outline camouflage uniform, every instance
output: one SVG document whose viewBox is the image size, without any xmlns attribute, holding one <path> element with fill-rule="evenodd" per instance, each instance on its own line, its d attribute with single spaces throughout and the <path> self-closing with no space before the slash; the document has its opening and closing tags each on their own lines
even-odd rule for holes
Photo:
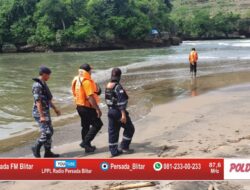
<svg viewBox="0 0 250 190">
<path fill-rule="evenodd" d="M 38 124 L 39 125 L 41 134 L 37 141 L 42 144 L 44 145 L 45 149 L 50 149 L 51 147 L 53 131 L 53 128 L 51 120 L 50 111 L 50 102 L 52 98 L 52 96 L 48 87 L 46 83 L 44 82 L 39 81 L 39 79 L 32 79 L 35 81 L 32 88 L 32 91 L 34 99 L 33 112 L 32 114 L 35 120 Z M 42 123 L 41 121 L 40 123 L 40 116 L 36 103 L 36 102 L 40 100 L 41 100 L 43 113 L 44 113 L 45 119 L 46 121 Z"/>
</svg>

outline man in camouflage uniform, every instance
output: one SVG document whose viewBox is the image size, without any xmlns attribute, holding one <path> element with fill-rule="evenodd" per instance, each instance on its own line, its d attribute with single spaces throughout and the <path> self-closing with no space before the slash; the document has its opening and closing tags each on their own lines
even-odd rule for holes
<svg viewBox="0 0 250 190">
<path fill-rule="evenodd" d="M 38 124 L 40 128 L 40 136 L 37 140 L 35 144 L 32 148 L 33 155 L 38 158 L 40 158 L 41 157 L 40 152 L 41 147 L 44 146 L 45 152 L 44 157 L 59 157 L 59 155 L 52 152 L 51 151 L 51 147 L 53 132 L 53 128 L 51 120 L 50 112 L 50 108 L 53 108 L 58 117 L 61 113 L 60 112 L 55 106 L 52 102 L 53 97 L 46 83 L 46 81 L 48 81 L 50 77 L 51 71 L 49 68 L 45 67 L 41 67 L 39 73 L 40 76 L 38 78 L 34 78 L 34 85 L 33 83 L 32 91 L 34 99 L 33 112 L 32 114 L 35 120 Z"/>
</svg>

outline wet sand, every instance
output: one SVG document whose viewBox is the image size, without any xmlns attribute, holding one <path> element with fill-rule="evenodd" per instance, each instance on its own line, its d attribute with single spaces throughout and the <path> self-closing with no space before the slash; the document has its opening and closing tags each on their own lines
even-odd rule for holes
<svg viewBox="0 0 250 190">
<path fill-rule="evenodd" d="M 201 61 L 199 65 L 198 79 L 195 81 L 190 79 L 188 65 L 179 63 L 171 64 L 163 64 L 166 62 L 159 63 L 152 67 L 152 65 L 138 68 L 131 66 L 124 75 L 122 82 L 126 88 L 130 96 L 129 107 L 133 121 L 136 121 L 145 118 L 147 114 L 151 111 L 152 107 L 156 105 L 166 103 L 178 99 L 202 94 L 211 90 L 214 90 L 218 88 L 248 82 L 250 82 L 249 67 L 248 69 L 249 61 L 247 60 L 237 60 L 237 68 L 232 66 L 236 64 L 235 60 L 225 61 L 220 60 L 216 62 L 205 62 Z M 53 118 L 53 124 L 55 128 L 54 145 L 58 146 L 63 144 L 72 142 L 80 138 L 79 135 L 80 125 L 78 116 L 73 110 L 75 109 L 71 101 L 70 103 L 70 110 L 66 111 L 70 113 L 73 112 L 69 117 L 65 115 L 57 118 Z M 11 157 L 24 156 L 29 154 L 31 145 L 35 139 L 34 133 L 29 133 L 20 136 L 16 135 L 13 138 L 0 141 L 0 157 Z M 103 116 L 104 123 L 103 132 L 107 132 L 107 119 Z M 103 115 L 105 116 L 107 109 L 103 107 Z M 37 131 L 38 133 L 38 127 L 36 127 Z"/>
<path fill-rule="evenodd" d="M 195 80 L 188 77 L 176 80 L 177 79 L 165 79 L 142 86 L 140 88 L 133 91 L 130 89 L 129 93 L 130 97 L 130 101 L 129 110 L 131 114 L 130 114 L 134 122 L 148 117 L 147 116 L 153 107 L 159 105 L 173 101 L 193 96 L 198 96 L 207 92 L 218 89 L 218 88 L 250 82 L 250 72 L 247 71 L 243 72 L 235 72 L 215 74 L 210 75 L 200 76 Z M 38 134 L 38 130 L 32 133 L 26 134 L 1 141 L 0 142 L 0 157 L 22 157 L 30 154 L 30 148 Z M 59 127 L 55 127 L 55 132 L 53 140 L 53 144 L 56 146 L 61 146 L 62 144 L 74 142 L 76 138 L 80 140 L 79 130 L 80 132 L 80 124 L 78 116 L 76 123 L 76 119 L 72 119 L 63 125 Z M 104 125 L 100 134 L 106 133 L 107 129 L 106 107 L 103 110 L 103 118 Z M 144 80 L 143 78 L 140 80 Z"/>
<path fill-rule="evenodd" d="M 250 82 L 250 72 L 245 71 L 243 72 L 232 72 L 200 76 L 196 80 L 192 79 L 188 76 L 178 79 L 162 79 L 158 81 L 152 81 L 141 87 L 136 89 L 129 89 L 130 101 L 129 110 L 133 121 L 144 119 L 154 106 L 180 99 L 186 98 L 192 96 L 197 96 L 218 88 Z M 21 157 L 30 153 L 30 148 L 34 141 L 39 131 L 18 136 L 12 138 L 0 141 L 0 157 Z M 80 138 L 79 133 L 81 127 L 80 126 L 79 118 L 77 118 L 62 124 L 60 127 L 55 127 L 54 144 L 55 146 L 59 146 L 63 144 L 72 142 Z M 124 77 L 124 81 L 126 80 L 125 86 L 130 84 L 132 80 L 138 81 L 140 80 L 144 80 L 144 76 L 138 76 L 135 78 L 130 78 L 126 74 Z M 107 117 L 102 117 L 104 124 L 101 133 L 105 133 L 107 130 Z M 106 107 L 103 110 L 103 115 L 106 116 Z"/>
<path fill-rule="evenodd" d="M 120 158 L 133 157 L 143 157 L 147 158 L 162 157 L 199 157 L 203 158 L 210 157 L 241 158 L 249 158 L 250 148 L 250 103 L 249 99 L 250 95 L 250 83 L 221 88 L 208 92 L 201 95 L 192 97 L 190 91 L 190 97 L 177 99 L 168 103 L 158 105 L 153 108 L 146 118 L 136 122 L 136 131 L 132 146 L 137 152 L 131 155 L 124 155 Z M 69 181 L 44 181 L 36 182 L 19 181 L 15 182 L 2 182 L 0 189 L 7 190 L 16 189 L 25 190 L 33 189 L 35 184 L 37 190 L 44 189 L 83 189 L 104 189 L 117 184 L 124 183 L 137 183 L 135 182 L 113 182 L 95 181 L 91 182 Z M 197 189 L 206 190 L 211 183 L 219 188 L 217 189 L 234 190 L 246 190 L 250 188 L 250 181 L 212 182 L 179 182 L 163 181 L 158 183 L 155 187 L 145 188 L 146 189 L 152 189 L 184 190 Z M 109 157 L 107 143 L 108 145 L 107 133 L 103 132 L 94 140 L 94 144 L 98 147 L 96 154 L 86 155 L 79 146 L 79 142 L 70 143 L 54 147 L 55 151 L 61 153 L 63 157 L 105 158 Z M 245 76 L 241 72 L 239 76 Z M 27 158 L 32 155 L 26 155 Z"/>
</svg>

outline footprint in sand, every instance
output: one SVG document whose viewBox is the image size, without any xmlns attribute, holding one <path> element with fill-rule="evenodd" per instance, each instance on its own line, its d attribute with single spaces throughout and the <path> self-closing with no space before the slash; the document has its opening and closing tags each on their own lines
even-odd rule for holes
<svg viewBox="0 0 250 190">
<path fill-rule="evenodd" d="M 161 149 L 158 155 L 158 157 L 164 157 L 169 156 L 164 152 L 169 152 L 173 150 L 177 150 L 178 148 L 178 146 L 168 146 L 164 145 L 166 146 L 161 147 Z"/>
<path fill-rule="evenodd" d="M 185 156 L 189 153 L 186 151 L 185 152 L 181 152 L 174 155 L 174 157 L 180 157 Z"/>
</svg>

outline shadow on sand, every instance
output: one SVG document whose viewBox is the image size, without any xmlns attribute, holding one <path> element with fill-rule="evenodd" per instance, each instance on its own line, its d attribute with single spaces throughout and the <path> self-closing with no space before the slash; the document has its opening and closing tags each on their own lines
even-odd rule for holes
<svg viewBox="0 0 250 190">
<path fill-rule="evenodd" d="M 164 147 L 160 146 L 162 147 L 153 146 L 151 142 L 146 142 L 142 143 L 133 143 L 131 144 L 131 148 L 135 150 L 135 153 L 133 154 L 138 154 L 142 153 L 147 155 L 150 156 L 158 156 L 164 149 Z M 109 154 L 109 150 L 108 146 L 104 146 L 104 147 L 97 148 L 95 152 L 91 154 L 89 154 L 85 153 L 84 149 L 70 152 L 65 153 L 61 154 L 61 157 L 82 157 L 91 156 L 95 157 L 95 155 L 107 153 L 105 154 Z M 169 148 L 171 148 L 170 146 Z"/>
</svg>

